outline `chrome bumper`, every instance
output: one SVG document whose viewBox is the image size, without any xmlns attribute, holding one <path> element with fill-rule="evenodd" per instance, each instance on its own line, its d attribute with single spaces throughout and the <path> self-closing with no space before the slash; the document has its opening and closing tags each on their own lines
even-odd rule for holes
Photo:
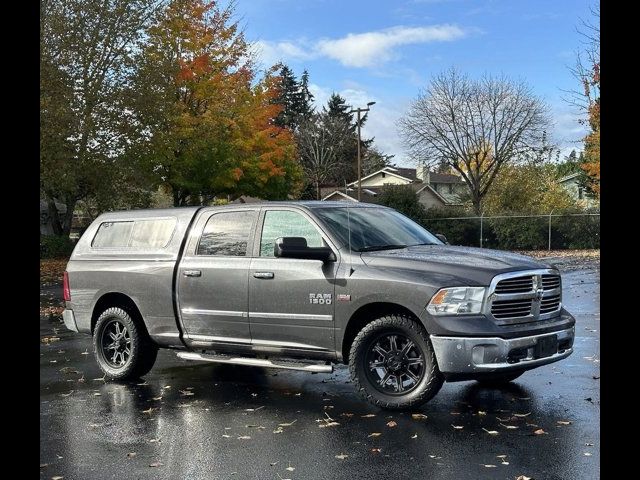
<svg viewBox="0 0 640 480">
<path fill-rule="evenodd" d="M 77 327 L 73 310 L 67 309 L 66 308 L 63 312 L 63 318 L 65 326 L 70 330 L 75 332 L 79 332 Z"/>
<path fill-rule="evenodd" d="M 509 339 L 494 337 L 483 338 L 430 336 L 440 371 L 444 373 L 480 373 L 500 371 L 508 371 L 528 369 L 560 360 L 569 356 L 573 351 L 573 341 L 575 334 L 575 326 L 565 330 L 532 336 Z M 538 344 L 543 338 L 556 336 L 560 347 L 565 347 L 548 356 L 536 357 Z"/>
</svg>

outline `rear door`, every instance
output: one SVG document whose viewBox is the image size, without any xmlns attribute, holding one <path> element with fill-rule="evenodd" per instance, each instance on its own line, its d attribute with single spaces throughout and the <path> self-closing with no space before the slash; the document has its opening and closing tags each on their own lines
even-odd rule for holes
<svg viewBox="0 0 640 480">
<path fill-rule="evenodd" d="M 253 346 L 316 351 L 334 351 L 334 282 L 338 261 L 324 262 L 317 260 L 274 258 L 274 242 L 276 238 L 290 236 L 305 237 L 309 247 L 331 246 L 313 220 L 304 211 L 285 207 L 263 208 L 261 227 L 254 257 L 251 261 L 249 281 L 249 315 Z"/>
<path fill-rule="evenodd" d="M 251 340 L 248 318 L 248 273 L 251 259 L 247 250 L 252 243 L 259 210 L 255 209 L 221 210 L 203 213 L 196 223 L 180 264 L 178 274 L 178 303 L 184 329 L 187 337 L 201 343 L 229 343 L 249 345 Z"/>
</svg>

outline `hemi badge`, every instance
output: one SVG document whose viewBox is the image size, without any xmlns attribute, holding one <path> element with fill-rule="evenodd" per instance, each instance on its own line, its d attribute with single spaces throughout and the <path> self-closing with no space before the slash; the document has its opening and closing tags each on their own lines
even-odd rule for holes
<svg viewBox="0 0 640 480">
<path fill-rule="evenodd" d="M 342 301 L 346 302 L 351 301 L 351 295 L 345 294 L 338 294 L 337 299 L 338 301 Z"/>
</svg>

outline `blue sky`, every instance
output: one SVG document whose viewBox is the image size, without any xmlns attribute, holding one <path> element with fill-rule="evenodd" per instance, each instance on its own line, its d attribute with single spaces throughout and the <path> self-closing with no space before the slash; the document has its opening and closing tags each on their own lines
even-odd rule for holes
<svg viewBox="0 0 640 480">
<path fill-rule="evenodd" d="M 403 147 L 395 124 L 410 102 L 428 82 L 432 75 L 453 66 L 473 76 L 489 73 L 502 74 L 525 80 L 550 107 L 555 125 L 553 135 L 555 142 L 567 153 L 573 148 L 580 149 L 584 130 L 578 123 L 578 112 L 563 101 L 563 90 L 575 89 L 577 85 L 568 68 L 573 62 L 582 40 L 576 29 L 581 19 L 591 20 L 589 9 L 594 0 L 275 0 L 237 0 L 236 11 L 248 39 L 255 42 L 263 67 L 282 59 L 299 75 L 307 68 L 317 103 L 323 104 L 332 92 L 338 92 L 355 106 L 363 106 L 369 101 L 376 101 L 363 132 L 364 137 L 375 136 L 377 145 L 386 153 L 396 155 L 397 164 L 413 167 Z"/>
</svg>

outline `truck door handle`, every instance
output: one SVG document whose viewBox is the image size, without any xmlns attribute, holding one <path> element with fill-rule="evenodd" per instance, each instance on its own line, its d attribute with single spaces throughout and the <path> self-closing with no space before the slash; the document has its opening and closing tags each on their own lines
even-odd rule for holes
<svg viewBox="0 0 640 480">
<path fill-rule="evenodd" d="M 202 274 L 203 273 L 199 270 L 184 270 L 183 273 L 184 276 L 189 277 L 200 277 Z"/>
<path fill-rule="evenodd" d="M 274 273 L 272 272 L 254 272 L 253 275 L 255 278 L 266 279 L 273 279 L 274 277 Z"/>
</svg>

